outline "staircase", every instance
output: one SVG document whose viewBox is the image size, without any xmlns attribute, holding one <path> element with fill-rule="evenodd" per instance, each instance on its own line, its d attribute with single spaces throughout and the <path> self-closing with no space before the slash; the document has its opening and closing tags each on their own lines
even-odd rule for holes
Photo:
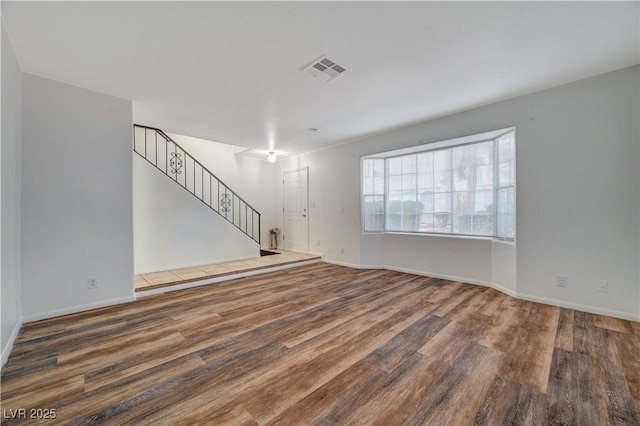
<svg viewBox="0 0 640 426">
<path fill-rule="evenodd" d="M 134 151 L 143 158 L 218 214 L 233 225 L 240 231 L 260 245 L 260 220 L 261 214 L 250 205 L 160 129 L 134 124 Z"/>
</svg>

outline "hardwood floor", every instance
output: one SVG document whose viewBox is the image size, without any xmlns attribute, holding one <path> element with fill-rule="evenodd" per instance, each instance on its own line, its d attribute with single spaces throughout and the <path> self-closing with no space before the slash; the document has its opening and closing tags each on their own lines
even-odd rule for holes
<svg viewBox="0 0 640 426">
<path fill-rule="evenodd" d="M 579 425 L 640 424 L 640 324 L 571 310 L 516 300 L 493 289 L 383 270 L 359 270 L 321 263 L 146 298 L 131 303 L 25 325 L 2 375 L 3 423 L 12 424 L 316 424 L 443 425 L 484 424 Z M 55 419 L 19 419 L 16 409 L 26 409 L 25 415 L 44 414 L 29 409 L 55 409 Z"/>
</svg>

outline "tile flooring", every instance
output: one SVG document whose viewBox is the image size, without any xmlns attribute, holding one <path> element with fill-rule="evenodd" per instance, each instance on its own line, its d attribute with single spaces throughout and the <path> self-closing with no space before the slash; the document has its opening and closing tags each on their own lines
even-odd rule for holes
<svg viewBox="0 0 640 426">
<path fill-rule="evenodd" d="M 186 268 L 135 275 L 135 288 L 136 292 L 140 292 L 153 289 L 196 281 L 214 278 L 222 276 L 263 269 L 267 269 L 278 266 L 294 264 L 311 260 L 320 260 L 321 256 L 280 250 L 270 250 L 280 254 L 258 257 L 244 260 L 199 266 Z"/>
</svg>

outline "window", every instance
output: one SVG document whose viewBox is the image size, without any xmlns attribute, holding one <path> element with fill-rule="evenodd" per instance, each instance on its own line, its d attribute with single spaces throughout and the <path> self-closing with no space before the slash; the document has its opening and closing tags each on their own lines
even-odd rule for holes
<svg viewBox="0 0 640 426">
<path fill-rule="evenodd" d="M 423 146 L 363 158 L 362 167 L 364 232 L 413 232 L 481 236 L 515 239 L 515 129 L 504 130 L 432 144 L 429 151 Z"/>
<path fill-rule="evenodd" d="M 380 231 L 384 229 L 384 184 L 385 180 L 384 171 L 384 159 L 371 159 L 363 163 L 363 181 L 364 211 L 364 217 L 365 229 Z"/>
</svg>

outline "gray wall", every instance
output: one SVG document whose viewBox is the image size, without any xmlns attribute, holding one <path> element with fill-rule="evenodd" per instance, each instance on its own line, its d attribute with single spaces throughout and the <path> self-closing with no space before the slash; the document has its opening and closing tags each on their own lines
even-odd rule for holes
<svg viewBox="0 0 640 426">
<path fill-rule="evenodd" d="M 31 75 L 23 74 L 22 212 L 22 310 L 24 320 L 28 321 L 125 301 L 133 300 L 132 139 L 132 102 Z M 89 290 L 86 283 L 88 277 L 97 277 L 99 288 Z"/>
<path fill-rule="evenodd" d="M 21 195 L 20 191 L 21 163 L 21 103 L 22 75 L 2 21 L 1 28 L 2 67 L 1 72 L 1 130 L 0 165 L 1 179 L 0 216 L 1 222 L 0 237 L 1 323 L 2 366 L 6 362 L 13 342 L 22 324 L 20 306 L 20 235 Z"/>
</svg>

